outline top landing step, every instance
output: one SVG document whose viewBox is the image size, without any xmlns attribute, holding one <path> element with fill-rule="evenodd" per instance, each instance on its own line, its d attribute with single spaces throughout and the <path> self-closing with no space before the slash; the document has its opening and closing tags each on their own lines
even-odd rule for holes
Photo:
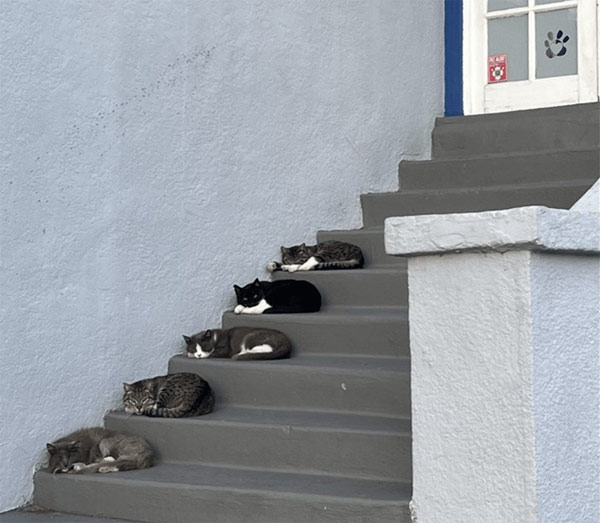
<svg viewBox="0 0 600 523">
<path fill-rule="evenodd" d="M 506 153 L 588 149 L 598 147 L 600 143 L 600 103 L 590 103 L 540 109 L 437 119 L 433 133 L 433 159 L 479 157 Z"/>
</svg>

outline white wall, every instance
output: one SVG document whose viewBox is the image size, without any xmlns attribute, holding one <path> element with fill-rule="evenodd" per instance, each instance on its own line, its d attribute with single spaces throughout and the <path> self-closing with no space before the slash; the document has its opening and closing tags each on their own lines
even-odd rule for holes
<svg viewBox="0 0 600 523">
<path fill-rule="evenodd" d="M 182 349 L 181 335 L 219 324 L 221 311 L 233 303 L 232 285 L 263 275 L 263 267 L 280 245 L 312 240 L 318 228 L 350 228 L 361 226 L 358 196 L 362 193 L 396 188 L 398 159 L 427 157 L 433 116 L 442 113 L 443 3 L 437 0 L 399 1 L 323 0 L 83 1 L 3 0 L 1 7 L 0 164 L 2 195 L 0 210 L 1 461 L 0 492 L 0 512 L 22 504 L 30 498 L 32 472 L 47 441 L 81 426 L 101 423 L 103 412 L 118 405 L 121 382 L 164 372 L 169 355 Z"/>
<path fill-rule="evenodd" d="M 413 509 L 419 521 L 430 523 L 588 523 L 600 520 L 600 225 L 598 215 L 538 207 L 474 213 L 387 218 L 386 223 L 386 249 L 389 254 L 408 255 L 413 448 Z"/>
<path fill-rule="evenodd" d="M 538 521 L 557 523 L 585 523 L 600 520 L 600 415 L 600 258 L 596 256 L 533 254 L 531 264 L 532 313 L 531 317 L 534 353 L 533 391 L 534 395 L 536 456 L 537 465 Z"/>
<path fill-rule="evenodd" d="M 532 523 L 536 521 L 536 472 L 532 381 L 531 328 L 529 320 L 528 267 L 529 252 L 508 252 L 503 255 L 480 253 L 451 254 L 410 258 L 408 263 L 410 328 L 413 449 L 413 495 L 418 521 L 426 523 Z"/>
</svg>

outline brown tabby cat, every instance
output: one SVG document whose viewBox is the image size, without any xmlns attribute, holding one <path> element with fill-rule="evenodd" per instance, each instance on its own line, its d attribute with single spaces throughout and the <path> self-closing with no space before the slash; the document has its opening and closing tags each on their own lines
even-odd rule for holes
<svg viewBox="0 0 600 523">
<path fill-rule="evenodd" d="M 281 247 L 282 262 L 273 261 L 268 263 L 267 269 L 272 272 L 278 270 L 286 271 L 290 272 L 312 270 L 362 268 L 364 264 L 364 260 L 361 249 L 357 246 L 349 243 L 333 240 L 318 243 L 312 246 L 308 246 L 304 243 L 290 247 Z"/>
<path fill-rule="evenodd" d="M 178 373 L 141 380 L 131 384 L 124 383 L 124 394 L 123 399 L 125 411 L 131 414 L 159 417 L 184 417 L 204 415 L 210 413 L 214 406 L 214 394 L 208 383 L 197 374 L 189 373 Z"/>
</svg>

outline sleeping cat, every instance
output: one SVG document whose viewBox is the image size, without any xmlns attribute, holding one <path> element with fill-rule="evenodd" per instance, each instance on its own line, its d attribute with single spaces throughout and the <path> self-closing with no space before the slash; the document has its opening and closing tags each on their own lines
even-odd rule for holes
<svg viewBox="0 0 600 523">
<path fill-rule="evenodd" d="M 138 381 L 130 384 L 124 383 L 124 393 L 123 400 L 125 411 L 130 414 L 143 415 L 155 417 L 184 417 L 204 415 L 210 413 L 214 406 L 214 395 L 208 383 L 197 374 L 189 373 L 177 373 L 164 376 L 159 376 Z"/>
<path fill-rule="evenodd" d="M 104 473 L 147 468 L 153 465 L 153 452 L 147 441 L 140 437 L 124 434 L 98 427 L 80 429 L 51 443 L 46 444 L 49 455 L 48 469 L 53 473 L 61 472 L 76 473 Z"/>
<path fill-rule="evenodd" d="M 291 350 L 291 342 L 283 333 L 277 330 L 264 328 L 235 327 L 228 329 L 216 329 L 203 331 L 189 337 L 184 335 L 183 337 L 187 345 L 187 356 L 191 358 L 229 358 L 241 360 L 265 360 L 285 358 L 289 357 Z"/>
<path fill-rule="evenodd" d="M 257 280 L 243 287 L 234 285 L 238 304 L 234 309 L 235 314 L 264 314 L 317 312 L 321 309 L 321 295 L 315 286 L 308 281 L 298 280 L 279 280 L 271 282 Z"/>
<path fill-rule="evenodd" d="M 282 262 L 272 261 L 267 265 L 267 269 L 272 272 L 278 270 L 293 272 L 297 270 L 348 269 L 355 268 L 362 268 L 364 264 L 364 259 L 361 250 L 358 246 L 344 242 L 332 240 L 319 243 L 313 246 L 308 246 L 303 243 L 299 245 L 288 248 L 281 246 Z"/>
</svg>

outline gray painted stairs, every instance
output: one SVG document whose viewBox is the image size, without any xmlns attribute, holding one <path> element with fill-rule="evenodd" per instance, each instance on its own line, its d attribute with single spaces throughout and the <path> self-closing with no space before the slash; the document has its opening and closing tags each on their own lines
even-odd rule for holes
<svg viewBox="0 0 600 523">
<path fill-rule="evenodd" d="M 410 373 L 408 334 L 406 261 L 386 255 L 383 246 L 383 219 L 388 216 L 487 210 L 535 204 L 568 208 L 593 184 L 599 171 L 598 150 L 599 104 L 437 120 L 433 135 L 433 160 L 421 162 L 400 162 L 400 192 L 362 195 L 364 229 L 351 231 L 320 231 L 318 240 L 337 239 L 358 244 L 365 254 L 366 266 L 363 270 L 273 275 L 311 280 L 323 293 L 324 310 L 316 314 L 240 316 L 225 312 L 222 325 L 270 326 L 288 333 L 296 352 L 289 361 L 241 362 L 222 360 L 191 360 L 179 355 L 169 361 L 169 372 L 198 372 L 212 384 L 218 401 L 214 413 L 200 418 L 172 420 L 130 417 L 116 411 L 104 419 L 107 427 L 143 435 L 155 446 L 161 462 L 153 469 L 106 475 L 51 475 L 39 471 L 35 477 L 35 504 L 59 511 L 151 522 L 270 523 L 344 522 L 407 523 L 411 488 Z"/>
</svg>

